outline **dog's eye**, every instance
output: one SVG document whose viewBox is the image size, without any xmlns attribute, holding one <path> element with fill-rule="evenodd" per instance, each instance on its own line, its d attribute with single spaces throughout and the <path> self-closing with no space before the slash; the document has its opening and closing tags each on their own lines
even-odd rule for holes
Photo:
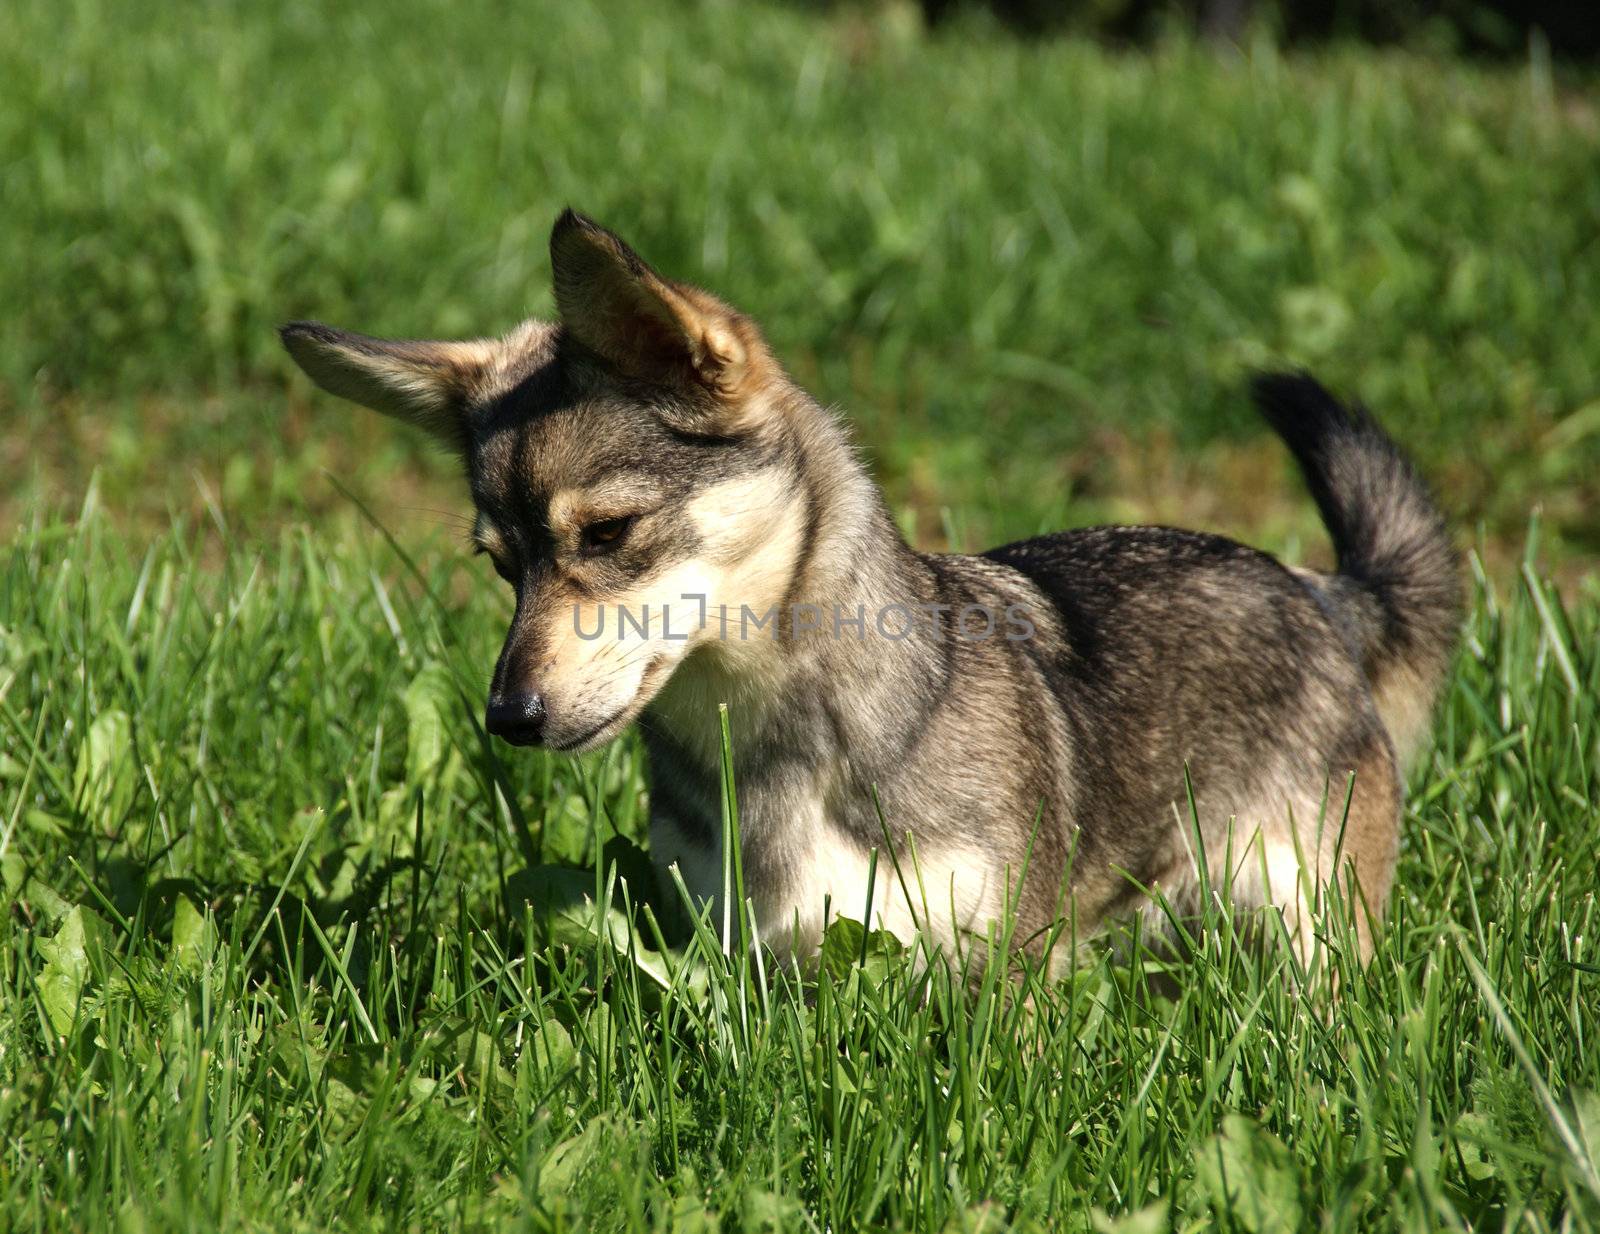
<svg viewBox="0 0 1600 1234">
<path fill-rule="evenodd" d="M 633 515 L 594 522 L 584 527 L 581 534 L 581 551 L 586 555 L 598 555 L 611 551 L 623 541 L 636 519 Z"/>
<path fill-rule="evenodd" d="M 491 564 L 497 574 L 505 581 L 514 585 L 515 581 L 514 577 L 497 556 L 490 553 L 488 549 L 481 544 L 474 544 L 473 549 L 475 555 L 486 555 L 490 557 Z"/>
</svg>

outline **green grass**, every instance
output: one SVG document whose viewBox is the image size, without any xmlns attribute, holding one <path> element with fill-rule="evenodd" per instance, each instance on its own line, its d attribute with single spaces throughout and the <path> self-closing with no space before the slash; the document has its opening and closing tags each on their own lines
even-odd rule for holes
<svg viewBox="0 0 1600 1234">
<path fill-rule="evenodd" d="M 545 238 L 558 209 L 571 202 L 616 226 L 668 272 L 708 283 L 762 320 L 786 362 L 824 399 L 849 408 L 894 496 L 915 514 L 919 539 L 940 542 L 949 505 L 974 542 L 1031 533 L 1045 520 L 1196 514 L 1306 535 L 1313 529 L 1278 453 L 1249 449 L 1259 430 L 1241 395 L 1243 370 L 1269 360 L 1304 364 L 1373 403 L 1419 453 L 1459 521 L 1515 544 L 1531 503 L 1543 503 L 1554 549 L 1600 549 L 1600 124 L 1591 74 L 1552 81 L 1541 65 L 1486 68 L 1355 49 L 1285 59 L 1263 44 L 1234 59 L 1179 44 L 1132 56 L 1071 42 L 1023 44 L 970 27 L 927 40 L 895 8 L 825 20 L 782 4 L 525 3 L 492 10 L 427 0 L 383 4 L 160 4 L 145 0 L 13 0 L 0 11 L 0 262 L 18 307 L 0 316 L 0 410 L 30 427 L 26 450 L 0 446 L 0 512 L 13 520 L 33 494 L 74 503 L 95 464 L 111 505 L 160 525 L 170 504 L 197 511 L 195 471 L 227 509 L 254 522 L 332 503 L 324 466 L 381 494 L 393 523 L 408 505 L 447 506 L 439 472 L 389 432 L 313 401 L 276 346 L 275 324 L 306 315 L 378 333 L 483 333 L 550 309 Z M 1184 468 L 1201 448 L 1241 452 L 1233 464 Z M 1230 476 L 1225 503 L 1184 499 Z"/>
<path fill-rule="evenodd" d="M 621 3 L 258 5 L 15 1 L 0 7 L 0 403 L 0 930 L 0 1229 L 952 1230 L 1600 1229 L 1600 956 L 1595 945 L 1600 803 L 1600 131 L 1591 76 L 1552 81 L 1538 65 L 1495 69 L 1351 49 L 1287 59 L 1263 45 L 1231 58 L 1176 44 L 1135 56 L 1070 42 L 1022 45 L 973 26 L 925 40 L 892 4 L 824 19 L 791 6 Z M 662 948 L 651 923 L 674 905 L 640 878 L 647 791 L 633 739 L 574 763 L 488 741 L 477 717 L 509 607 L 496 581 L 437 531 L 465 511 L 459 479 L 395 427 L 312 396 L 276 349 L 272 325 L 302 315 L 385 333 L 479 333 L 549 309 L 546 228 L 568 201 L 617 226 L 669 272 L 706 282 L 758 316 L 805 384 L 848 409 L 897 510 L 920 543 L 970 546 L 1091 518 L 1166 518 L 1244 535 L 1296 557 L 1321 540 L 1312 508 L 1238 397 L 1247 367 L 1300 362 L 1379 407 L 1482 548 L 1463 654 L 1409 797 L 1397 890 L 1373 964 L 1354 970 L 1337 910 L 1316 972 L 1294 981 L 1281 950 L 1240 948 L 1222 903 L 1175 980 L 1141 947 L 1092 952 L 1066 981 L 993 971 L 975 993 L 839 926 L 818 984 L 725 956 L 705 932 Z M 608 916 L 587 908 L 612 870 L 631 890 Z M 393 543 L 364 525 L 339 483 L 375 508 Z"/>
<path fill-rule="evenodd" d="M 299 529 L 250 550 L 200 527 L 129 545 L 95 512 L 71 524 L 38 521 L 0 559 L 0 862 L 10 903 L 0 955 L 0 1207 L 8 1229 L 1107 1229 L 1600 1229 L 1600 954 L 1595 950 L 1596 824 L 1600 777 L 1600 598 L 1592 584 L 1569 606 L 1531 570 L 1511 589 L 1480 586 L 1434 747 L 1413 779 L 1395 899 L 1371 967 L 1352 968 L 1337 914 L 1317 973 L 1297 984 L 1285 950 L 1240 948 L 1221 908 L 1174 988 L 1161 986 L 1154 957 L 1097 952 L 1066 982 L 988 980 L 974 995 L 840 929 L 828 974 L 803 998 L 785 974 L 725 959 L 708 935 L 664 955 L 642 909 L 597 921 L 578 896 L 596 890 L 596 857 L 625 875 L 637 867 L 645 788 L 633 740 L 575 763 L 488 743 L 478 724 L 483 676 L 507 613 L 500 589 L 472 559 L 427 550 L 414 573 L 378 537 L 331 542 Z"/>
</svg>

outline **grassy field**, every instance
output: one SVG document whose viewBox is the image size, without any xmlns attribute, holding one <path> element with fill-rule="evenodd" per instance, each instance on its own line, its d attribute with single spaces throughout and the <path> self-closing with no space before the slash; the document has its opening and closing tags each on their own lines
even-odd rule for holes
<svg viewBox="0 0 1600 1234">
<path fill-rule="evenodd" d="M 1311 59 L 1166 46 L 1136 56 L 1066 42 L 1026 46 L 970 25 L 929 41 L 893 6 L 820 17 L 793 6 L 530 3 L 498 11 L 414 0 L 384 6 L 15 2 L 0 10 L 0 420 L 0 930 L 0 1228 L 20 1230 L 971 1230 L 1600 1230 L 1600 578 L 1600 111 L 1593 79 L 1338 49 Z M 1418 455 L 1475 554 L 1472 610 L 1433 746 L 1412 777 L 1397 892 L 1374 963 L 1355 970 L 1335 911 L 1315 972 L 1292 981 L 1286 953 L 1241 948 L 1220 903 L 1176 982 L 1135 940 L 1055 984 L 1027 972 L 970 993 L 841 922 L 815 986 L 722 952 L 704 932 L 666 948 L 651 924 L 671 907 L 640 878 L 647 793 L 633 739 L 577 762 L 509 750 L 481 732 L 482 694 L 510 606 L 489 570 L 460 551 L 463 494 L 449 467 L 393 426 L 312 395 L 277 350 L 272 325 L 302 315 L 389 334 L 486 332 L 549 309 L 546 228 L 568 201 L 615 225 L 669 272 L 705 281 L 758 316 L 797 375 L 849 412 L 907 530 L 920 544 L 969 547 L 1071 521 L 1161 518 L 1241 535 L 1297 558 L 1325 553 L 1313 510 L 1239 398 L 1247 368 L 1300 362 L 1371 402 Z"/>
<path fill-rule="evenodd" d="M 32 430 L 0 445 L 0 503 L 11 522 L 37 495 L 74 505 L 95 465 L 109 505 L 129 517 L 203 508 L 196 474 L 223 509 L 249 525 L 340 505 L 323 469 L 363 485 L 389 523 L 456 504 L 447 476 L 399 435 L 313 400 L 277 349 L 272 327 L 296 316 L 397 335 L 487 333 L 550 307 L 545 239 L 557 211 L 570 202 L 620 230 L 668 272 L 708 283 L 764 322 L 782 357 L 823 399 L 845 405 L 923 543 L 1010 539 L 1055 519 L 1192 518 L 1303 540 L 1315 526 L 1240 396 L 1242 371 L 1265 361 L 1303 363 L 1374 404 L 1419 452 L 1459 522 L 1514 547 L 1531 504 L 1542 503 L 1552 552 L 1593 554 L 1600 546 L 1600 112 L 1593 76 L 1554 80 L 1537 66 L 1494 70 L 1353 50 L 1288 61 L 1266 46 L 1232 59 L 1176 44 L 1145 57 L 1067 43 L 1030 46 L 961 27 L 931 42 L 894 15 L 821 20 L 780 4 L 530 3 L 465 14 L 443 1 L 165 5 L 143 0 L 12 0 L 0 15 L 0 256 L 15 306 L 0 317 L 0 412 Z"/>
<path fill-rule="evenodd" d="M 952 992 L 948 977 L 921 980 L 879 941 L 868 948 L 841 926 L 828 975 L 806 1000 L 784 974 L 722 960 L 713 938 L 664 955 L 643 911 L 598 919 L 581 905 L 599 854 L 623 874 L 638 867 L 644 785 L 631 741 L 577 763 L 499 748 L 479 728 L 482 682 L 507 612 L 480 563 L 445 556 L 410 574 L 380 540 L 332 545 L 300 529 L 246 550 L 199 529 L 128 544 L 98 515 L 29 528 L 0 560 L 0 802 L 8 912 L 0 978 L 0 1207 L 11 1229 L 1071 1229 L 1600 1229 L 1600 971 L 1595 894 L 1600 605 L 1593 588 L 1570 610 L 1531 573 L 1512 590 L 1481 589 L 1434 748 L 1414 779 L 1395 903 L 1371 968 L 1351 969 L 1337 915 L 1322 968 L 1297 990 L 1286 953 L 1241 951 L 1221 909 L 1173 995 L 1152 956 L 1099 954 L 1069 981 Z"/>
</svg>

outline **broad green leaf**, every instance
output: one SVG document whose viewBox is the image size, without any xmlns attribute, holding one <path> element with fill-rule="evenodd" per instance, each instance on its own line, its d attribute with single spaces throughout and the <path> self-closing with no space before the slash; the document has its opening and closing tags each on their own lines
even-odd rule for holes
<svg viewBox="0 0 1600 1234">
<path fill-rule="evenodd" d="M 864 962 L 864 973 L 870 984 L 883 981 L 899 956 L 905 951 L 904 944 L 892 933 L 882 930 L 872 930 L 869 935 L 861 923 L 847 917 L 839 917 L 830 923 L 823 939 L 820 956 L 821 964 L 836 981 L 844 981 L 851 969 Z"/>
<path fill-rule="evenodd" d="M 92 977 L 90 950 L 99 943 L 101 924 L 92 912 L 81 907 L 74 907 L 67 913 L 54 937 L 39 939 L 36 945 L 46 964 L 35 978 L 40 997 L 53 1029 L 63 1035 L 71 1030 L 79 1014 L 80 1004 Z"/>
<path fill-rule="evenodd" d="M 545 855 L 555 861 L 575 865 L 586 861 L 595 831 L 595 823 L 588 811 L 588 805 L 581 795 L 572 793 L 551 802 L 547 808 L 543 821 L 542 847 Z"/>
<path fill-rule="evenodd" d="M 1233 1112 L 1225 1117 L 1221 1131 L 1210 1138 L 1200 1151 L 1196 1165 L 1196 1182 L 1216 1214 L 1226 1213 L 1235 1227 L 1259 1234 L 1270 1234 L 1299 1228 L 1301 1212 L 1298 1181 L 1290 1152 L 1281 1140 L 1242 1115 Z"/>
<path fill-rule="evenodd" d="M 443 762 L 446 749 L 446 729 L 444 717 L 454 694 L 448 671 L 441 663 L 430 661 L 418 673 L 407 688 L 403 698 L 407 721 L 406 773 L 409 783 L 418 784 L 426 782 L 438 771 Z"/>
<path fill-rule="evenodd" d="M 1495 1161 L 1486 1150 L 1486 1146 L 1496 1143 L 1498 1138 L 1489 1119 L 1473 1111 L 1468 1111 L 1456 1119 L 1452 1131 L 1453 1148 L 1460 1160 L 1463 1171 L 1470 1179 L 1479 1180 L 1494 1176 L 1497 1171 Z"/>
<path fill-rule="evenodd" d="M 1111 1216 L 1096 1208 L 1091 1214 L 1091 1226 L 1095 1234 L 1165 1234 L 1169 1229 L 1165 1205 L 1158 1204 L 1116 1216 Z"/>
<path fill-rule="evenodd" d="M 212 955 L 215 943 L 215 930 L 208 918 L 197 909 L 187 896 L 179 895 L 176 900 L 173 919 L 171 961 L 179 968 L 192 972 L 200 971 Z"/>
<path fill-rule="evenodd" d="M 476 1084 L 481 1080 L 493 1087 L 509 1085 L 512 1081 L 502 1062 L 499 1047 L 493 1036 L 480 1029 L 474 1029 L 459 1038 L 459 1064 L 469 1083 Z"/>
<path fill-rule="evenodd" d="M 20 890 L 19 897 L 27 902 L 41 916 L 53 924 L 59 924 L 73 908 L 72 904 L 37 877 L 27 877 Z M 7 889 L 11 890 L 13 879 L 26 873 L 26 868 L 19 856 L 15 862 L 8 862 L 6 869 Z"/>
<path fill-rule="evenodd" d="M 556 1020 L 548 1019 L 532 1034 L 529 1045 L 539 1068 L 547 1079 L 559 1078 L 575 1065 L 577 1057 L 577 1050 L 566 1028 Z"/>
<path fill-rule="evenodd" d="M 865 928 L 860 923 L 847 918 L 837 918 L 827 926 L 821 946 L 819 958 L 822 966 L 836 981 L 844 980 L 851 968 L 860 962 Z"/>
<path fill-rule="evenodd" d="M 87 815 L 98 823 L 114 822 L 119 819 L 131 803 L 135 787 L 136 768 L 133 754 L 131 721 L 126 712 L 112 708 L 94 718 L 84 742 L 79 746 L 73 781 L 74 794 Z"/>
<path fill-rule="evenodd" d="M 602 1116 L 591 1120 L 582 1132 L 553 1146 L 540 1164 L 537 1188 L 542 1195 L 552 1196 L 568 1192 L 588 1167 L 603 1156 L 602 1151 L 606 1141 L 612 1138 L 608 1121 Z"/>
</svg>

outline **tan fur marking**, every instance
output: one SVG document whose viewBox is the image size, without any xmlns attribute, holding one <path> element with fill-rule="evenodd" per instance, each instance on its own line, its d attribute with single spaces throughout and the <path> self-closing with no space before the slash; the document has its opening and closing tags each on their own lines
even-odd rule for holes
<svg viewBox="0 0 1600 1234">
<path fill-rule="evenodd" d="M 505 561 L 509 554 L 509 547 L 502 533 L 491 523 L 480 514 L 475 518 L 472 534 L 473 543 L 499 562 Z"/>
<path fill-rule="evenodd" d="M 563 488 L 553 494 L 547 504 L 547 519 L 552 533 L 570 548 L 575 547 L 581 529 L 592 523 L 609 519 L 650 513 L 662 500 L 659 488 L 628 477 L 619 477 L 583 488 Z"/>
<path fill-rule="evenodd" d="M 1340 888 L 1357 899 L 1351 906 L 1356 924 L 1363 962 L 1371 958 L 1374 942 L 1369 915 L 1381 916 L 1391 891 L 1398 854 L 1399 828 L 1403 788 L 1392 751 L 1380 741 L 1364 752 L 1355 769 L 1355 791 L 1345 823 L 1339 875 Z M 1356 886 L 1352 891 L 1346 870 L 1353 873 Z"/>
<path fill-rule="evenodd" d="M 1403 662 L 1396 662 L 1386 666 L 1373 688 L 1374 703 L 1393 743 L 1397 757 L 1402 767 L 1411 766 L 1421 752 L 1430 731 L 1435 692 L 1430 678 Z"/>
</svg>

